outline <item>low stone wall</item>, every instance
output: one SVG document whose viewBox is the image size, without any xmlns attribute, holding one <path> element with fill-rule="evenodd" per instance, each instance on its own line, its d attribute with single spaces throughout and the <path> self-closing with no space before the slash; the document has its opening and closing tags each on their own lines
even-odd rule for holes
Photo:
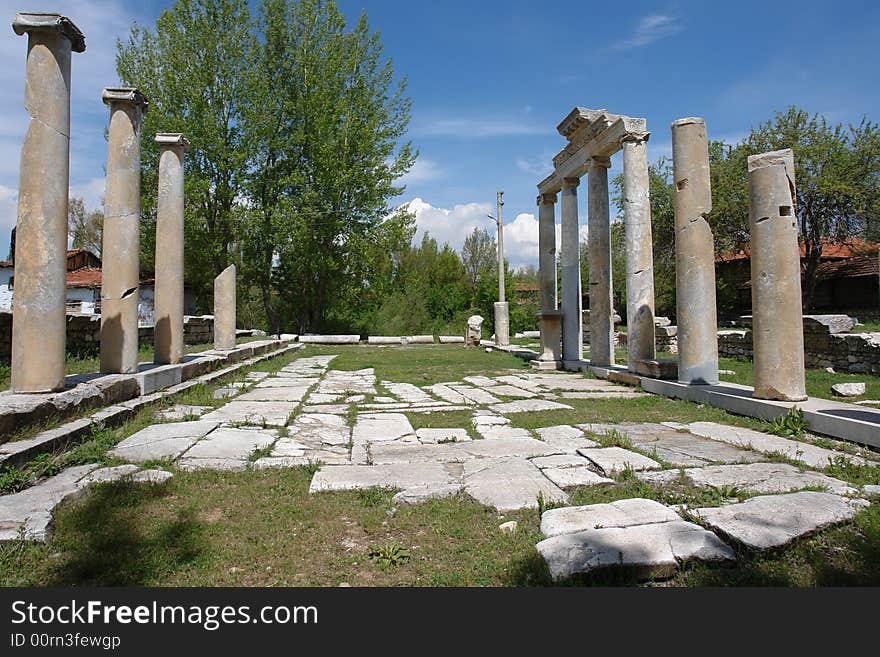
<svg viewBox="0 0 880 657">
<path fill-rule="evenodd" d="M 880 374 L 880 333 L 849 333 L 855 324 L 855 320 L 845 315 L 804 315 L 804 331 L 805 365 L 809 368 L 821 368 L 832 367 L 836 370 L 854 373 Z M 719 331 L 719 356 L 752 360 L 753 356 L 752 334 L 750 328 Z"/>
<path fill-rule="evenodd" d="M 67 350 L 72 353 L 85 352 L 97 352 L 100 345 L 100 316 L 88 314 L 67 314 Z M 185 316 L 184 321 L 184 340 L 187 345 L 213 343 L 213 328 L 214 320 L 212 314 L 202 316 Z M 11 356 L 12 312 L 0 312 L 0 362 L 8 363 Z M 139 328 L 139 344 L 154 344 L 154 326 L 144 326 Z"/>
</svg>

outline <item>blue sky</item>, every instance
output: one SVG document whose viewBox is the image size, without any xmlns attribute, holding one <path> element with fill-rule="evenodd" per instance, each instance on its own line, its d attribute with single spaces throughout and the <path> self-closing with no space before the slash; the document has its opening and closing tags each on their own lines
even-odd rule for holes
<svg viewBox="0 0 880 657">
<path fill-rule="evenodd" d="M 648 118 L 650 159 L 670 154 L 670 122 L 684 116 L 705 116 L 710 138 L 734 141 L 791 103 L 835 121 L 880 120 L 880 2 L 638 2 L 616 3 L 448 1 L 437 2 L 341 0 L 340 7 L 353 20 L 366 9 L 373 29 L 378 29 L 398 74 L 407 76 L 414 107 L 409 136 L 422 153 L 406 181 L 408 191 L 395 202 L 412 202 L 419 228 L 457 247 L 474 225 L 493 227 L 485 215 L 494 212 L 495 190 L 505 190 L 505 244 L 511 265 L 537 263 L 536 183 L 548 173 L 551 157 L 565 144 L 554 128 L 575 105 Z M 71 193 L 97 208 L 103 195 L 106 148 L 103 132 L 108 116 L 99 96 L 102 88 L 115 82 L 115 37 L 126 35 L 132 20 L 151 26 L 167 2 L 0 0 L 0 14 L 10 23 L 16 9 L 63 12 L 86 33 L 87 52 L 74 57 L 71 160 Z M 28 119 L 22 105 L 26 40 L 8 29 L 0 35 L 0 55 L 6 63 L 0 70 L 0 254 L 5 258 L 9 232 L 15 221 L 19 154 Z M 620 170 L 620 155 L 613 160 L 612 176 Z M 586 198 L 579 204 L 585 225 Z"/>
</svg>

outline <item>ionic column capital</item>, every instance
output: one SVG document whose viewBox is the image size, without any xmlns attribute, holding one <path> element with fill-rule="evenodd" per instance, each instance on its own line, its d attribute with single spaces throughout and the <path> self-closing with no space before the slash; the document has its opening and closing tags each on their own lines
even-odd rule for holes
<svg viewBox="0 0 880 657">
<path fill-rule="evenodd" d="M 589 167 L 591 170 L 595 168 L 610 168 L 611 164 L 611 161 L 609 157 L 591 157 Z"/>
<path fill-rule="evenodd" d="M 538 195 L 536 201 L 537 205 L 551 204 L 555 204 L 557 201 L 557 193 L 544 193 Z"/>
<path fill-rule="evenodd" d="M 185 151 L 190 148 L 190 141 L 181 133 L 157 133 L 154 138 L 154 141 L 159 144 L 160 148 L 180 148 Z"/>
<path fill-rule="evenodd" d="M 127 105 L 139 107 L 142 113 L 146 113 L 148 106 L 148 100 L 145 95 L 135 88 L 118 88 L 108 87 L 103 90 L 102 97 L 102 101 L 107 105 L 112 107 L 114 104 Z"/>
<path fill-rule="evenodd" d="M 568 189 L 577 188 L 580 183 L 580 177 L 566 177 L 562 179 L 562 189 Z"/>
<path fill-rule="evenodd" d="M 622 146 L 627 143 L 645 144 L 649 140 L 650 132 L 627 132 L 620 140 L 621 147 Z"/>
<path fill-rule="evenodd" d="M 15 33 L 20 36 L 26 33 L 41 31 L 46 32 L 55 32 L 67 38 L 71 43 L 71 50 L 78 53 L 84 52 L 86 48 L 84 35 L 70 19 L 62 15 L 54 13 L 18 12 L 13 21 L 12 26 Z"/>
</svg>

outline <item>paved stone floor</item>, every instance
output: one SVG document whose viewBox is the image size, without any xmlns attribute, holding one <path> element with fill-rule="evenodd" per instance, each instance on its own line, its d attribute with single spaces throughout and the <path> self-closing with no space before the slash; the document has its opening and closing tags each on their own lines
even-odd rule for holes
<svg viewBox="0 0 880 657">
<path fill-rule="evenodd" d="M 400 489 L 393 502 L 407 504 L 464 493 L 501 511 L 538 507 L 539 498 L 554 508 L 543 513 L 541 528 L 547 538 L 536 545 L 557 579 L 614 564 L 635 566 L 654 576 L 669 576 L 684 560 L 729 561 L 736 559 L 732 541 L 758 550 L 779 547 L 804 534 L 850 519 L 866 501 L 870 488 L 862 490 L 817 471 L 838 458 L 863 463 L 862 457 L 748 429 L 707 422 L 681 423 L 559 424 L 529 430 L 511 427 L 511 418 L 523 413 L 571 410 L 567 398 L 631 398 L 644 395 L 629 388 L 576 374 L 519 372 L 494 376 L 475 376 L 428 386 L 377 380 L 372 369 L 348 371 L 330 369 L 334 356 L 301 357 L 274 374 L 251 373 L 246 384 L 225 387 L 220 397 L 229 400 L 217 409 L 184 405 L 163 412 L 165 421 L 131 435 L 109 452 L 133 465 L 99 469 L 97 465 L 75 467 L 16 495 L 0 497 L 0 540 L 18 536 L 44 541 L 54 505 L 94 481 L 129 477 L 152 482 L 172 475 L 161 470 L 142 470 L 140 464 L 166 460 L 182 470 L 206 469 L 237 470 L 319 465 L 311 482 L 310 493 L 381 486 Z M 648 482 L 665 483 L 681 478 L 691 484 L 727 491 L 728 503 L 716 508 L 678 509 L 640 498 L 580 507 L 566 506 L 572 486 L 608 486 L 622 470 Z M 470 419 L 458 427 L 414 429 L 407 414 L 427 414 L 463 410 Z M 603 446 L 597 440 L 613 431 L 627 447 Z M 781 454 L 799 466 L 769 458 Z"/>
</svg>

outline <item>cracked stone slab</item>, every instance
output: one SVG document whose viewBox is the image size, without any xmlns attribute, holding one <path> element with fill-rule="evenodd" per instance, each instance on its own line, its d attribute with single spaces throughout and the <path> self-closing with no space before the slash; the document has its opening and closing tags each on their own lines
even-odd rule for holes
<svg viewBox="0 0 880 657">
<path fill-rule="evenodd" d="M 439 398 L 450 403 L 454 404 L 473 405 L 475 402 L 449 387 L 448 385 L 440 384 L 436 384 L 431 386 L 427 386 L 425 389 L 430 391 L 434 395 Z"/>
<path fill-rule="evenodd" d="M 309 378 L 286 376 L 280 376 L 264 380 L 255 386 L 251 391 L 265 391 L 266 389 L 283 388 L 303 388 L 307 389 L 319 381 L 317 378 Z"/>
<path fill-rule="evenodd" d="M 356 443 L 376 442 L 397 440 L 409 436 L 415 437 L 415 431 L 405 414 L 399 413 L 370 413 L 368 414 L 359 414 L 355 423 L 352 434 L 352 441 Z"/>
<path fill-rule="evenodd" d="M 542 533 L 547 537 L 578 532 L 586 530 L 604 528 L 616 528 L 677 521 L 681 519 L 672 509 L 656 501 L 643 498 L 630 498 L 607 503 L 551 509 L 542 513 L 540 528 Z"/>
<path fill-rule="evenodd" d="M 560 468 L 586 466 L 590 464 L 589 460 L 579 455 L 567 453 L 565 454 L 555 454 L 548 456 L 535 457 L 530 459 L 533 464 L 542 469 L 549 468 Z"/>
<path fill-rule="evenodd" d="M 251 454 L 258 450 L 265 449 L 274 443 L 277 438 L 277 433 L 264 431 L 221 427 L 212 432 L 205 438 L 199 441 L 182 456 L 179 462 L 180 467 L 187 469 L 191 468 L 212 469 L 204 461 L 220 462 L 233 460 L 247 462 Z"/>
<path fill-rule="evenodd" d="M 750 493 L 783 493 L 811 487 L 826 487 L 829 491 L 842 495 L 857 495 L 859 491 L 845 482 L 820 473 L 803 471 L 792 465 L 784 463 L 751 463 L 745 464 L 719 465 L 654 472 L 641 472 L 636 475 L 640 480 L 655 483 L 670 483 L 682 475 L 695 484 L 701 486 L 718 488 L 731 487 Z"/>
<path fill-rule="evenodd" d="M 463 381 L 475 386 L 480 387 L 490 387 L 498 385 L 498 383 L 495 379 L 483 376 L 476 375 L 474 376 L 467 376 L 463 377 Z"/>
<path fill-rule="evenodd" d="M 545 477 L 538 468 L 525 459 L 517 458 L 485 458 L 466 461 L 464 465 L 464 490 L 480 503 L 494 507 L 500 511 L 509 511 L 527 508 L 538 508 L 537 500 L 540 493 L 546 503 L 563 503 L 568 501 L 565 492 Z M 483 441 L 475 441 L 472 445 Z"/>
<path fill-rule="evenodd" d="M 466 442 L 472 440 L 466 429 L 462 428 L 421 428 L 416 430 L 416 436 L 421 443 L 427 444 L 431 444 L 451 442 Z"/>
<path fill-rule="evenodd" d="M 632 391 L 632 390 L 626 391 L 606 391 L 584 392 L 563 392 L 560 394 L 561 398 L 566 399 L 595 400 L 602 399 L 633 399 L 650 396 L 650 393 Z"/>
<path fill-rule="evenodd" d="M 264 387 L 262 388 L 258 386 L 252 390 L 239 395 L 235 400 L 240 402 L 253 401 L 270 401 L 293 402 L 301 402 L 309 387 L 297 386 L 273 387 Z"/>
<path fill-rule="evenodd" d="M 183 420 L 189 417 L 197 418 L 214 408 L 210 406 L 204 406 L 180 404 L 176 404 L 169 408 L 161 410 L 156 413 L 157 418 L 164 420 Z"/>
<path fill-rule="evenodd" d="M 589 467 L 585 465 L 574 467 L 550 468 L 543 468 L 542 473 L 552 482 L 562 489 L 581 486 L 612 485 L 616 483 L 613 479 L 601 476 Z"/>
<path fill-rule="evenodd" d="M 289 436 L 307 443 L 311 446 L 316 446 L 320 444 L 338 446 L 347 445 L 351 439 L 351 429 L 348 425 L 345 417 L 327 413 L 304 413 L 295 417 L 294 421 L 289 430 Z"/>
<path fill-rule="evenodd" d="M 621 431 L 628 435 L 634 446 L 650 453 L 656 453 L 656 457 L 676 466 L 687 467 L 708 465 L 714 463 L 747 463 L 760 461 L 763 457 L 760 453 L 721 442 L 699 437 L 692 434 L 679 432 L 656 424 L 659 429 L 655 431 Z"/>
<path fill-rule="evenodd" d="M 382 386 L 398 398 L 405 402 L 417 403 L 426 402 L 434 402 L 436 400 L 421 389 L 412 384 L 406 383 L 397 383 L 386 381 L 382 381 Z"/>
<path fill-rule="evenodd" d="M 499 403 L 501 400 L 496 397 L 485 390 L 480 388 L 458 385 L 460 386 L 451 386 L 452 390 L 458 393 L 475 404 L 492 404 Z"/>
<path fill-rule="evenodd" d="M 217 427 L 219 423 L 214 421 L 198 420 L 200 421 L 159 424 L 149 426 L 133 434 L 108 451 L 109 455 L 137 463 L 146 461 L 175 459 L 188 449 L 200 438 L 206 435 Z"/>
<path fill-rule="evenodd" d="M 868 503 L 863 500 L 850 499 L 829 493 L 803 491 L 779 495 L 770 495 L 751 498 L 743 502 L 715 508 L 699 508 L 691 511 L 699 520 L 720 533 L 753 549 L 762 550 L 783 546 L 798 538 L 830 526 L 850 520 Z"/>
<path fill-rule="evenodd" d="M 601 379 L 590 379 L 577 375 L 555 374 L 547 375 L 536 375 L 531 378 L 532 381 L 550 390 L 587 392 L 608 390 L 615 391 L 631 391 L 631 388 L 622 387 Z"/>
<path fill-rule="evenodd" d="M 518 388 L 510 385 L 503 384 L 501 385 L 497 385 L 491 388 L 492 395 L 493 394 L 500 397 L 519 398 L 533 398 L 537 396 L 537 393 Z"/>
<path fill-rule="evenodd" d="M 504 376 L 494 377 L 497 382 L 509 385 L 536 393 L 545 392 L 547 391 L 539 383 L 530 379 L 526 376 L 510 375 L 506 375 Z"/>
<path fill-rule="evenodd" d="M 511 419 L 498 415 L 487 414 L 482 414 L 474 415 L 471 421 L 472 425 L 476 428 L 489 425 L 507 425 L 511 424 Z"/>
<path fill-rule="evenodd" d="M 346 415 L 349 408 L 347 404 L 310 404 L 302 407 L 302 411 L 305 413 L 321 413 L 341 415 Z"/>
<path fill-rule="evenodd" d="M 308 400 L 309 404 L 316 404 L 333 403 L 337 402 L 342 399 L 342 395 L 334 394 L 313 393 L 309 395 Z"/>
<path fill-rule="evenodd" d="M 375 487 L 407 489 L 423 487 L 440 487 L 459 483 L 456 478 L 444 464 L 436 463 L 405 463 L 401 464 L 367 465 L 325 465 L 313 476 L 309 491 L 313 493 L 324 491 L 354 490 Z"/>
<path fill-rule="evenodd" d="M 542 440 L 556 449 L 568 453 L 575 453 L 578 449 L 585 448 L 600 447 L 599 443 L 586 438 L 581 430 L 575 427 L 567 425 L 556 425 L 558 426 L 543 427 L 535 429 L 536 433 L 540 436 Z"/>
<path fill-rule="evenodd" d="M 528 438 L 495 438 L 488 440 L 478 440 L 449 446 L 476 457 L 510 457 L 529 458 L 557 454 L 557 450 L 543 442 L 530 437 Z"/>
<path fill-rule="evenodd" d="M 228 403 L 216 410 L 203 416 L 202 420 L 210 420 L 227 423 L 280 426 L 286 425 L 288 419 L 298 406 L 296 402 L 241 401 L 237 399 Z"/>
<path fill-rule="evenodd" d="M 842 457 L 857 465 L 863 465 L 867 462 L 859 457 L 842 452 L 830 450 L 803 442 L 784 438 L 744 428 L 718 424 L 711 422 L 695 422 L 686 426 L 694 434 L 715 440 L 765 453 L 779 453 L 789 458 L 800 461 L 811 467 L 823 468 L 838 457 Z"/>
<path fill-rule="evenodd" d="M 491 405 L 490 409 L 497 413 L 514 413 L 531 412 L 564 409 L 571 410 L 572 406 L 544 399 L 527 399 Z"/>
<path fill-rule="evenodd" d="M 412 463 L 417 462 L 461 462 L 476 457 L 463 451 L 454 449 L 452 444 L 423 444 L 419 443 L 411 444 L 394 442 L 392 443 L 375 443 L 370 446 L 370 455 L 372 464 Z"/>
<path fill-rule="evenodd" d="M 514 428 L 509 426 L 497 425 L 477 425 L 476 430 L 483 439 L 515 438 L 528 439 L 533 438 L 528 430 L 520 428 Z"/>
<path fill-rule="evenodd" d="M 544 558 L 554 580 L 564 579 L 573 575 L 610 567 L 634 567 L 642 577 L 670 577 L 677 571 L 679 563 L 694 561 L 734 561 L 736 557 L 732 549 L 711 532 L 695 524 L 681 520 L 667 522 L 586 530 L 571 534 L 556 535 L 540 542 L 535 546 Z"/>
<path fill-rule="evenodd" d="M 344 465 L 352 463 L 347 455 L 328 452 L 320 450 L 310 450 L 305 455 L 299 456 L 276 456 L 262 457 L 254 461 L 251 466 L 255 469 L 284 468 L 319 465 Z"/>
<path fill-rule="evenodd" d="M 619 447 L 605 447 L 603 448 L 592 448 L 578 449 L 578 453 L 588 459 L 600 470 L 605 474 L 622 471 L 628 468 L 636 471 L 658 469 L 662 467 L 660 463 L 641 454 Z"/>
</svg>

